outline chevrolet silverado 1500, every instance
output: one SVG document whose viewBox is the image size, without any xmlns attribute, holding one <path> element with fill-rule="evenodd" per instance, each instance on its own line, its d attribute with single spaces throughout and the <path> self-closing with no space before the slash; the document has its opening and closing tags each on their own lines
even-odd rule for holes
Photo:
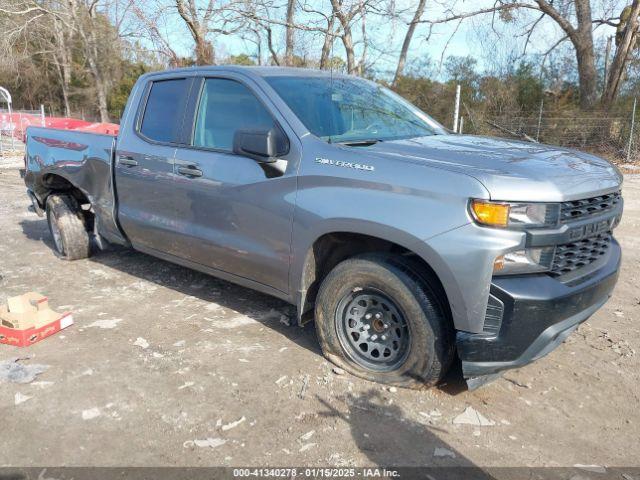
<svg viewBox="0 0 640 480">
<path fill-rule="evenodd" d="M 436 384 L 457 356 L 467 379 L 477 382 L 506 369 L 519 367 L 548 353 L 608 300 L 616 282 L 622 253 L 611 233 L 621 220 L 621 173 L 607 161 L 586 153 L 540 144 L 451 133 L 414 106 L 382 86 L 360 78 L 301 69 L 224 67 L 202 67 L 147 74 L 139 79 L 130 96 L 117 137 L 43 128 L 28 128 L 25 182 L 36 212 L 47 217 L 58 256 L 70 260 L 88 257 L 94 245 L 120 244 L 278 297 L 296 305 L 299 323 L 314 319 L 323 352 L 332 362 L 361 377 L 401 387 Z"/>
</svg>

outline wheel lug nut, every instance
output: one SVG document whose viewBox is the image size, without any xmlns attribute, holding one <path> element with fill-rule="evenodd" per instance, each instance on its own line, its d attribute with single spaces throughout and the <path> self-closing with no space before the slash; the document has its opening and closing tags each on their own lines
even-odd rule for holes
<svg viewBox="0 0 640 480">
<path fill-rule="evenodd" d="M 366 320 L 370 320 L 372 318 L 372 314 L 371 313 L 367 313 L 366 315 L 365 313 L 365 318 Z"/>
<path fill-rule="evenodd" d="M 387 337 L 384 335 L 382 335 L 381 338 L 382 341 L 386 341 Z"/>
<path fill-rule="evenodd" d="M 377 319 L 381 319 L 382 318 L 382 314 L 379 312 L 375 314 L 375 318 Z"/>
<path fill-rule="evenodd" d="M 360 328 L 361 332 L 365 332 L 371 327 L 368 325 L 364 325 L 361 329 Z"/>
<path fill-rule="evenodd" d="M 375 335 L 373 335 L 369 338 L 373 341 L 374 341 L 378 338 L 377 335 L 373 334 Z"/>
<path fill-rule="evenodd" d="M 389 324 L 385 324 L 387 323 L 383 324 L 383 326 L 385 329 L 389 328 Z"/>
</svg>

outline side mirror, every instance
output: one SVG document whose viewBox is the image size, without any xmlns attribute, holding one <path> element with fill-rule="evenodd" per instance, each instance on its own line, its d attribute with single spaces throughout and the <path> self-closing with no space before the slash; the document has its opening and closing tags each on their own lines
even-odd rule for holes
<svg viewBox="0 0 640 480">
<path fill-rule="evenodd" d="M 277 129 L 263 129 L 259 130 L 253 129 L 242 129 L 235 132 L 233 142 L 233 152 L 237 154 L 247 156 L 261 163 L 273 163 L 277 161 L 279 156 L 286 154 L 288 151 L 288 141 L 284 135 Z"/>
</svg>

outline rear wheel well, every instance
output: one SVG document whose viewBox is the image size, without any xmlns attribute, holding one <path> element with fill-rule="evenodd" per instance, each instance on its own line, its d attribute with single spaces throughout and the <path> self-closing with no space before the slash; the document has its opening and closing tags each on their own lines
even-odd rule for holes
<svg viewBox="0 0 640 480">
<path fill-rule="evenodd" d="M 50 195 L 59 194 L 64 194 L 72 196 L 77 202 L 81 209 L 81 213 L 84 218 L 88 232 L 92 232 L 94 227 L 94 215 L 91 203 L 85 194 L 68 180 L 60 175 L 52 174 L 48 174 L 42 178 L 42 184 L 46 192 L 42 199 L 43 208 L 46 204 L 47 199 Z"/>
<path fill-rule="evenodd" d="M 307 312 L 312 312 L 320 285 L 325 277 L 337 264 L 351 257 L 368 253 L 386 253 L 402 257 L 415 273 L 424 279 L 428 279 L 430 284 L 441 301 L 443 310 L 449 319 L 451 317 L 450 306 L 444 289 L 436 273 L 422 258 L 412 251 L 398 244 L 377 237 L 361 234 L 346 232 L 334 232 L 319 237 L 306 255 L 300 288 L 301 296 L 299 304 L 299 317 L 303 318 Z"/>
</svg>

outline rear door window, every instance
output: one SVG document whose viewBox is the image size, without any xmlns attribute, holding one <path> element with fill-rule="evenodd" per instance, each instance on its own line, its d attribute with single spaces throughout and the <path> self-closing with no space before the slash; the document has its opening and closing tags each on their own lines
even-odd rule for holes
<svg viewBox="0 0 640 480">
<path fill-rule="evenodd" d="M 265 107 L 245 85 L 233 80 L 214 78 L 208 78 L 205 82 L 197 113 L 193 141 L 194 146 L 227 151 L 232 151 L 234 133 L 240 129 L 269 129 L 276 128 L 275 122 Z"/>
<path fill-rule="evenodd" d="M 188 94 L 188 83 L 186 79 L 173 79 L 153 82 L 149 93 L 140 127 L 140 133 L 150 140 L 165 143 L 177 143 L 184 116 L 185 106 Z"/>
</svg>

